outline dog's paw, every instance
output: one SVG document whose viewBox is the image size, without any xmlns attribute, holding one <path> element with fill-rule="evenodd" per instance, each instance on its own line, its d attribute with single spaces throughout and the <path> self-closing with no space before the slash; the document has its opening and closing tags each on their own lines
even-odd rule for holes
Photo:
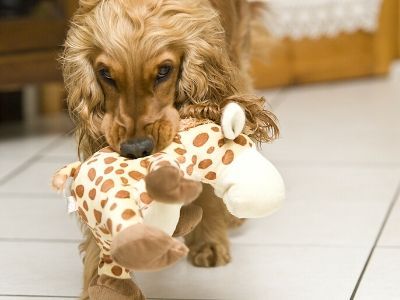
<svg viewBox="0 0 400 300">
<path fill-rule="evenodd" d="M 212 242 L 208 242 L 203 244 L 199 246 L 195 246 L 190 248 L 189 259 L 193 265 L 200 267 L 214 267 L 221 266 L 225 265 L 229 263 L 231 259 L 229 248 L 229 246 L 221 243 Z"/>
</svg>

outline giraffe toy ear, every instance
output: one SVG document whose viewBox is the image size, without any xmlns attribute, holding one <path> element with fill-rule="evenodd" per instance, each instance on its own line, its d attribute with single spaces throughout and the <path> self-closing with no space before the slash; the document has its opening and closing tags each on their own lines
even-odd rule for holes
<svg viewBox="0 0 400 300">
<path fill-rule="evenodd" d="M 222 113 L 221 122 L 222 131 L 224 135 L 224 137 L 228 139 L 233 140 L 242 133 L 245 125 L 246 119 L 245 113 L 243 108 L 238 104 L 234 102 L 229 102 L 224 108 Z"/>
</svg>

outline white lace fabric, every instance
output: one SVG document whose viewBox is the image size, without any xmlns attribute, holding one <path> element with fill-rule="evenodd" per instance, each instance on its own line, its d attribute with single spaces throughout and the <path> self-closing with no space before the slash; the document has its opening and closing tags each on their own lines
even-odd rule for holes
<svg viewBox="0 0 400 300">
<path fill-rule="evenodd" d="M 370 32 L 375 32 L 378 26 L 379 15 L 381 10 L 382 0 L 267 0 L 269 9 L 265 17 L 266 24 L 272 35 L 280 38 L 287 37 L 294 39 L 328 37 L 333 37 L 341 33 L 353 33 L 359 30 Z"/>
</svg>

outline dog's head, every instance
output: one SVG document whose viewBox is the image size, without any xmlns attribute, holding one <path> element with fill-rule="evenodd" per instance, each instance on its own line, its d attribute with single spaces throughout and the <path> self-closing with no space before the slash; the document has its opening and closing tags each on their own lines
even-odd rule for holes
<svg viewBox="0 0 400 300">
<path fill-rule="evenodd" d="M 106 142 L 115 150 L 129 157 L 140 157 L 163 148 L 170 143 L 178 130 L 179 120 L 178 109 L 187 104 L 212 103 L 229 96 L 240 90 L 241 81 L 236 68 L 230 61 L 226 48 L 224 32 L 217 14 L 206 1 L 200 0 L 185 1 L 177 0 L 80 0 L 80 7 L 73 20 L 65 45 L 65 49 L 62 61 L 70 111 L 77 124 L 81 153 L 85 157 L 97 150 Z"/>
</svg>

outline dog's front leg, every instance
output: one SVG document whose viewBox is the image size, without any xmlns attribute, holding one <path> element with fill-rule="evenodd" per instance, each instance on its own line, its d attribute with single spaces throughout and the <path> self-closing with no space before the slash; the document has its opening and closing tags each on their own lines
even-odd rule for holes
<svg viewBox="0 0 400 300">
<path fill-rule="evenodd" d="M 212 267 L 221 266 L 229 263 L 231 258 L 227 233 L 227 224 L 226 219 L 228 215 L 228 212 L 222 200 L 215 195 L 212 187 L 206 184 L 203 187 L 203 191 L 199 197 L 194 203 L 202 208 L 203 212 L 203 216 L 201 221 L 194 230 L 185 237 L 185 241 L 190 250 L 189 255 L 189 259 L 193 265 L 201 267 Z"/>
</svg>

